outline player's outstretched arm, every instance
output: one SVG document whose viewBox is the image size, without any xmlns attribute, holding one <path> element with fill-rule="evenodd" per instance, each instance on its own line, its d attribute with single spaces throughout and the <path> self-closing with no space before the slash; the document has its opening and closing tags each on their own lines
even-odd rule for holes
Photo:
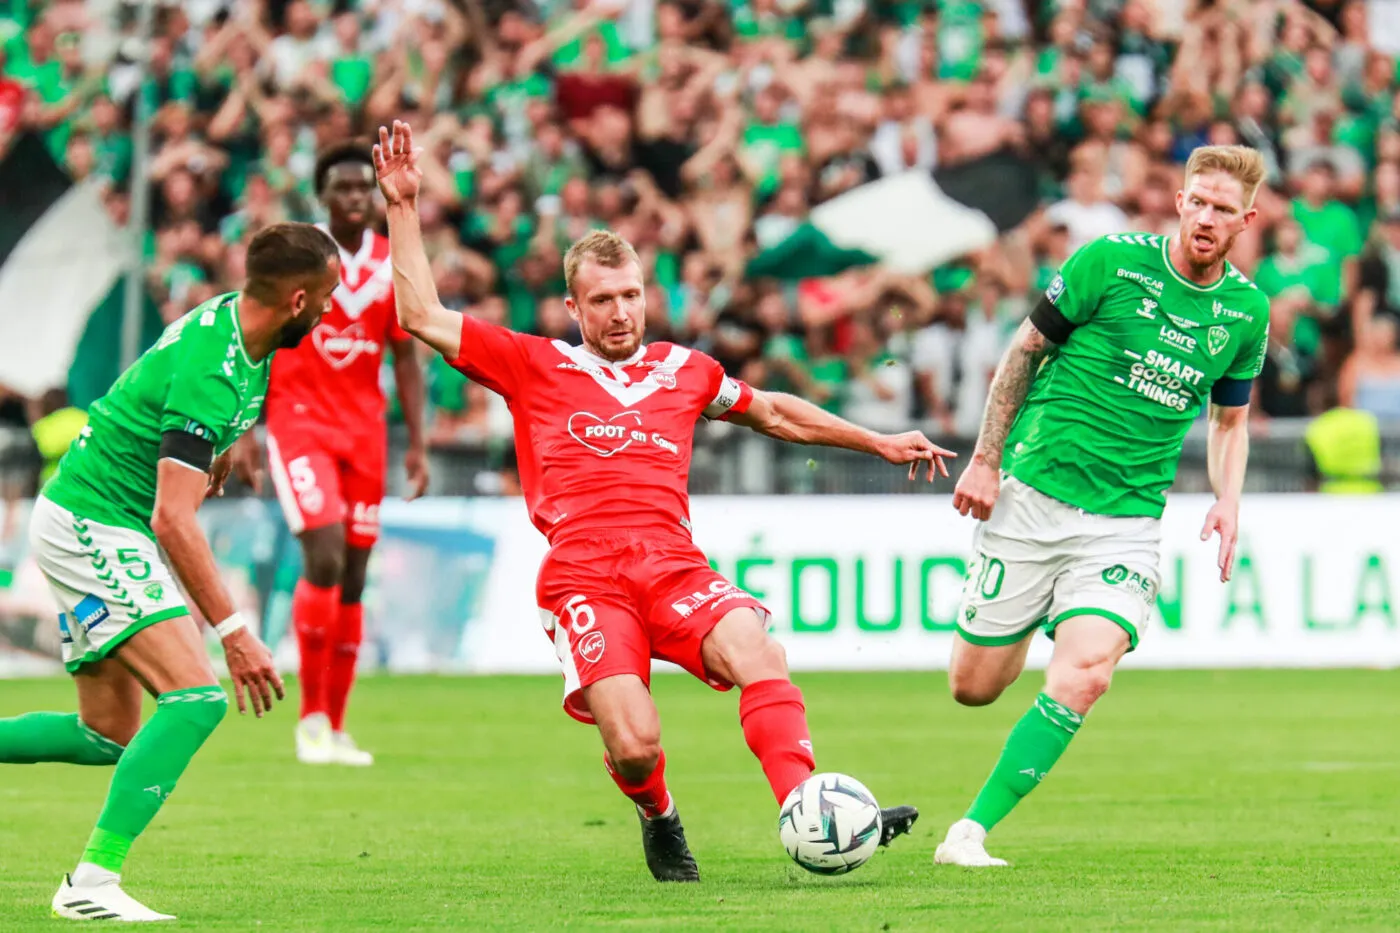
<svg viewBox="0 0 1400 933">
<path fill-rule="evenodd" d="M 876 455 L 894 464 L 910 464 L 910 479 L 914 479 L 921 464 L 928 463 L 930 482 L 936 473 L 949 476 L 943 459 L 956 457 L 955 453 L 934 445 L 919 430 L 893 435 L 882 435 L 845 420 L 801 398 L 783 393 L 755 391 L 746 411 L 729 415 L 729 420 L 776 439 L 795 443 L 843 448 Z"/>
<path fill-rule="evenodd" d="M 430 265 L 424 248 L 416 201 L 424 173 L 418 163 L 420 151 L 414 149 L 411 131 L 406 123 L 395 121 L 391 132 L 383 127 L 379 128 L 379 143 L 372 148 L 379 188 L 385 197 L 397 315 L 400 326 L 451 361 L 460 355 L 462 315 L 443 306 L 438 297 Z"/>
<path fill-rule="evenodd" d="M 972 514 L 981 521 L 989 518 L 999 493 L 1000 471 L 1005 443 L 1011 427 L 1028 393 L 1040 363 L 1052 345 L 1048 337 L 1028 318 L 1020 326 L 999 365 L 991 385 L 977 442 L 972 459 L 956 486 L 953 504 L 960 514 Z"/>
<path fill-rule="evenodd" d="M 1221 582 L 1227 582 L 1232 573 L 1238 536 L 1238 515 L 1246 470 L 1249 446 L 1248 427 L 1249 404 L 1227 406 L 1211 403 L 1209 411 L 1208 446 L 1208 475 L 1217 500 L 1208 513 L 1201 535 L 1203 541 L 1208 540 L 1212 533 L 1218 532 L 1221 540 L 1218 561 Z"/>
<path fill-rule="evenodd" d="M 156 499 L 151 522 L 152 530 L 190 596 L 207 619 L 221 623 L 236 617 L 234 604 L 222 582 L 213 554 L 196 517 L 197 509 L 205 497 L 211 476 L 202 469 L 172 457 L 164 457 L 158 461 Z M 245 627 L 237 627 L 222 638 L 240 712 L 246 712 L 244 688 L 257 716 L 271 708 L 273 691 L 279 700 L 284 697 L 284 689 L 267 648 Z"/>
</svg>

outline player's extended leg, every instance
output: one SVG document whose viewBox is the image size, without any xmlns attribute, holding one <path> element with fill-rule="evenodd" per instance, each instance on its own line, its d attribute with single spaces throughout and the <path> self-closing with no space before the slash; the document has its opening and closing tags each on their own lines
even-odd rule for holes
<svg viewBox="0 0 1400 933">
<path fill-rule="evenodd" d="M 328 663 L 325 685 L 326 710 L 331 731 L 331 739 L 337 763 L 354 766 L 368 766 L 374 764 L 372 754 L 359 748 L 343 726 L 349 696 L 355 680 L 360 647 L 363 639 L 363 611 L 361 602 L 371 550 L 368 546 L 361 547 L 351 543 L 345 549 L 344 569 L 341 581 L 339 613 L 337 623 L 329 638 Z"/>
<path fill-rule="evenodd" d="M 620 674 L 601 679 L 583 688 L 583 699 L 597 724 L 606 750 L 605 763 L 616 784 L 636 805 L 641 822 L 644 850 L 648 867 L 657 881 L 699 881 L 698 866 L 689 850 L 678 813 L 665 784 L 665 757 L 660 741 L 660 722 L 658 713 L 647 686 L 638 675 Z"/>
<path fill-rule="evenodd" d="M 935 853 L 935 862 L 973 867 L 1001 866 L 1007 862 L 987 855 L 984 846 L 986 834 L 1041 782 L 1077 732 L 1087 712 L 1109 687 L 1113 670 L 1130 646 L 1129 635 L 1117 624 L 1099 615 L 1083 614 L 1066 617 L 1055 629 L 1056 647 L 1047 671 L 1045 689 L 1013 728 L 990 776 L 963 818 L 950 829 L 947 838 Z"/>
<path fill-rule="evenodd" d="M 79 709 L 78 713 L 34 712 L 0 721 L 0 763 L 59 762 L 86 765 L 115 765 L 140 726 L 142 687 L 116 659 L 106 659 L 80 669 L 74 678 L 78 693 Z"/>
<path fill-rule="evenodd" d="M 740 688 L 740 721 L 748 746 L 759 760 L 779 805 L 791 791 L 814 772 L 815 762 L 802 693 L 790 679 L 784 647 L 767 632 L 765 623 L 753 607 L 740 607 L 726 613 L 704 639 L 700 652 L 707 672 Z M 918 815 L 914 808 L 905 806 L 882 809 L 884 831 L 881 844 L 886 846 L 893 838 L 910 830 Z"/>
<path fill-rule="evenodd" d="M 131 737 L 114 770 L 105 805 L 75 871 L 66 878 L 52 901 L 55 914 L 68 919 L 171 920 L 146 908 L 120 890 L 120 874 L 131 845 L 146 828 L 172 792 L 190 761 L 227 712 L 227 697 L 214 674 L 196 623 L 187 615 L 160 622 L 136 632 L 116 649 L 116 658 L 93 666 L 92 672 L 77 678 L 81 717 L 124 738 L 139 723 L 140 703 L 132 684 L 143 685 L 158 700 L 155 714 Z M 120 711 L 102 712 L 104 703 L 120 703 Z"/>
<path fill-rule="evenodd" d="M 330 672 L 332 639 L 340 624 L 342 581 L 346 564 L 345 528 L 340 521 L 304 531 L 299 535 L 303 554 L 303 571 L 293 594 L 292 619 L 299 650 L 299 682 L 301 693 L 301 709 L 296 734 L 297 758 L 305 764 L 328 764 L 335 760 L 328 709 L 327 687 Z"/>
</svg>

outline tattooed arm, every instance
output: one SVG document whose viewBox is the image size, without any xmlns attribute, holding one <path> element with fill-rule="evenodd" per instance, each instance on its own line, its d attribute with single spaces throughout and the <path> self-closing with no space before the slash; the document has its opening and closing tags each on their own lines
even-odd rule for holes
<svg viewBox="0 0 1400 933">
<path fill-rule="evenodd" d="M 1032 319 L 1026 319 L 1021 325 L 999 365 L 990 388 L 983 421 L 971 462 L 957 484 L 953 504 L 960 514 L 970 514 L 984 522 L 990 517 L 999 493 L 1000 471 L 1006 439 L 1017 414 L 1025 400 L 1039 365 L 1053 343 Z"/>
</svg>

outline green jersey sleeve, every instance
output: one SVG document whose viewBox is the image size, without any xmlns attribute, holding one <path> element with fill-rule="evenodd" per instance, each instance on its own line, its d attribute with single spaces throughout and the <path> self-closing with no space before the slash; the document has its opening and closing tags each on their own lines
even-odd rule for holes
<svg viewBox="0 0 1400 933">
<path fill-rule="evenodd" d="M 1086 323 L 1094 314 L 1104 294 L 1106 255 L 1112 246 L 1107 240 L 1099 239 L 1086 244 L 1066 260 L 1046 291 L 1046 297 L 1069 323 L 1077 326 Z"/>
<path fill-rule="evenodd" d="M 1263 300 L 1263 306 L 1257 314 L 1257 318 L 1263 324 L 1255 329 L 1253 339 L 1242 344 L 1224 377 L 1232 380 L 1251 381 L 1260 375 L 1266 357 L 1269 328 L 1268 321 L 1269 310 L 1267 300 Z"/>
<path fill-rule="evenodd" d="M 208 441 L 218 450 L 223 449 L 232 438 L 227 437 L 236 421 L 241 404 L 240 395 L 234 381 L 234 361 L 225 358 L 224 347 L 209 339 L 195 328 L 188 328 L 181 342 L 180 365 L 176 368 L 167 393 L 160 424 L 161 433 L 182 431 Z"/>
</svg>

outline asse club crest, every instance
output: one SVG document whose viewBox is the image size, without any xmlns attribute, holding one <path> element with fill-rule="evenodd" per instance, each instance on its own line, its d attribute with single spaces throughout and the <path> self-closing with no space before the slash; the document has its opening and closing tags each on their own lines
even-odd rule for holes
<svg viewBox="0 0 1400 933">
<path fill-rule="evenodd" d="M 1215 325 L 1210 328 L 1207 333 L 1207 347 L 1212 356 L 1218 355 L 1224 348 L 1228 342 L 1229 338 L 1229 334 L 1225 327 L 1219 325 Z"/>
</svg>

